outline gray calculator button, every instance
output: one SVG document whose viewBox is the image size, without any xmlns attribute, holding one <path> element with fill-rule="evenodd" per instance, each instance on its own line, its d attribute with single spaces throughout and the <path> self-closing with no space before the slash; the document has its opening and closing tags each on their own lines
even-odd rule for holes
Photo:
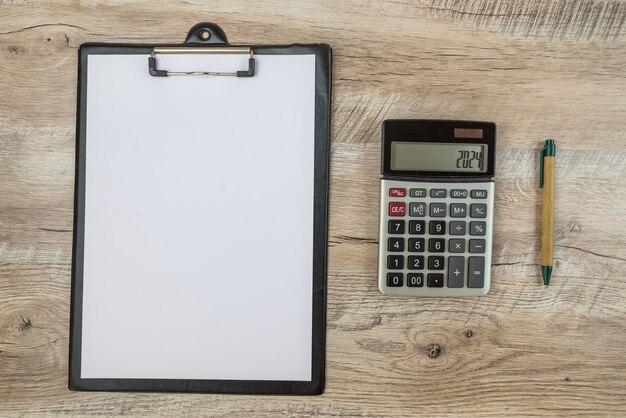
<svg viewBox="0 0 626 418">
<path fill-rule="evenodd" d="M 449 246 L 448 251 L 451 253 L 464 253 L 465 251 L 465 239 L 461 239 L 455 238 L 457 239 L 450 239 L 449 242 Z"/>
<path fill-rule="evenodd" d="M 487 214 L 487 205 L 485 204 L 471 204 L 470 208 L 471 214 L 470 216 L 473 218 L 485 218 Z"/>
<path fill-rule="evenodd" d="M 486 199 L 487 197 L 487 190 L 471 190 L 471 198 L 480 199 Z"/>
<path fill-rule="evenodd" d="M 411 198 L 412 197 L 422 198 L 427 196 L 427 190 L 424 188 L 412 188 L 409 190 L 409 194 Z"/>
<path fill-rule="evenodd" d="M 464 221 L 450 221 L 450 225 L 449 232 L 450 235 L 465 235 L 466 233 L 466 222 Z"/>
<path fill-rule="evenodd" d="M 480 288 L 484 287 L 484 280 L 485 258 L 483 257 L 468 257 L 468 288 Z"/>
<path fill-rule="evenodd" d="M 475 235 L 482 236 L 486 235 L 486 222 L 482 221 L 474 221 L 470 222 L 470 227 L 469 234 L 471 235 Z"/>
<path fill-rule="evenodd" d="M 461 189 L 452 189 L 450 192 L 450 197 L 453 198 L 466 198 L 467 196 L 467 190 Z"/>
<path fill-rule="evenodd" d="M 444 203 L 431 203 L 430 206 L 430 216 L 433 217 L 445 217 L 446 215 L 446 204 Z"/>
<path fill-rule="evenodd" d="M 450 256 L 448 259 L 448 288 L 462 288 L 464 284 L 464 270 L 465 258 L 462 256 Z"/>
<path fill-rule="evenodd" d="M 467 207 L 468 206 L 464 203 L 451 203 L 450 206 L 450 216 L 453 217 L 466 217 Z"/>
<path fill-rule="evenodd" d="M 473 239 L 469 240 L 469 252 L 472 253 L 485 253 L 485 246 L 486 244 L 484 239 Z"/>
<path fill-rule="evenodd" d="M 430 197 L 433 198 L 446 198 L 447 196 L 447 190 L 445 189 L 431 189 L 430 192 Z"/>
<path fill-rule="evenodd" d="M 426 203 L 422 202 L 411 202 L 409 206 L 409 216 L 414 217 L 424 217 L 426 214 Z"/>
</svg>

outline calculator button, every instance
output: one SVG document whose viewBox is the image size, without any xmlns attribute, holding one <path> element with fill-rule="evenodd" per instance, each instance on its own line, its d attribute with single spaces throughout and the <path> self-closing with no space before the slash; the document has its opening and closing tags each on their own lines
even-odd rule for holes
<svg viewBox="0 0 626 418">
<path fill-rule="evenodd" d="M 405 230 L 405 221 L 403 220 L 389 220 L 388 223 L 388 233 L 391 234 L 404 234 Z"/>
<path fill-rule="evenodd" d="M 408 251 L 411 252 L 424 252 L 425 240 L 424 238 L 410 238 L 408 241 Z"/>
<path fill-rule="evenodd" d="M 470 229 L 469 234 L 472 235 L 477 235 L 482 236 L 486 235 L 486 222 L 482 221 L 474 221 L 470 222 Z"/>
<path fill-rule="evenodd" d="M 450 256 L 448 259 L 448 288 L 462 288 L 464 285 L 464 270 L 465 258 L 461 256 Z"/>
<path fill-rule="evenodd" d="M 390 202 L 389 205 L 389 210 L 388 212 L 389 216 L 405 216 L 406 210 L 406 203 L 402 202 Z"/>
<path fill-rule="evenodd" d="M 487 205 L 485 204 L 471 204 L 470 208 L 471 214 L 469 215 L 473 218 L 485 218 L 487 214 Z"/>
<path fill-rule="evenodd" d="M 452 189 L 450 192 L 450 193 L 451 198 L 466 198 L 467 196 L 467 190 L 461 189 Z"/>
<path fill-rule="evenodd" d="M 408 264 L 407 268 L 413 270 L 422 270 L 424 267 L 424 256 L 408 256 Z"/>
<path fill-rule="evenodd" d="M 429 273 L 427 277 L 428 277 L 428 287 L 443 287 L 444 277 L 445 276 L 441 273 Z"/>
<path fill-rule="evenodd" d="M 450 216 L 453 217 L 462 217 L 460 218 L 466 217 L 467 207 L 468 206 L 464 203 L 451 203 L 450 206 Z"/>
<path fill-rule="evenodd" d="M 428 269 L 431 270 L 443 270 L 444 268 L 444 257 L 442 256 L 429 256 L 428 259 Z"/>
<path fill-rule="evenodd" d="M 471 198 L 480 199 L 486 199 L 487 197 L 487 190 L 471 190 Z"/>
<path fill-rule="evenodd" d="M 433 235 L 444 235 L 445 233 L 446 227 L 446 222 L 444 221 L 430 221 L 429 226 L 429 233 Z"/>
<path fill-rule="evenodd" d="M 387 268 L 390 269 L 402 269 L 404 266 L 404 256 L 400 255 L 388 255 L 387 260 Z"/>
<path fill-rule="evenodd" d="M 485 253 L 485 240 L 483 239 L 472 239 L 470 240 L 469 241 L 469 252 L 472 253 Z"/>
<path fill-rule="evenodd" d="M 390 287 L 402 287 L 403 285 L 403 274 L 401 273 L 387 273 L 387 286 Z"/>
<path fill-rule="evenodd" d="M 465 251 L 465 239 L 450 239 L 448 245 L 448 251 L 451 253 L 464 253 Z"/>
<path fill-rule="evenodd" d="M 426 203 L 422 202 L 412 202 L 410 203 L 409 212 L 409 216 L 414 217 L 424 217 L 426 213 Z"/>
<path fill-rule="evenodd" d="M 388 238 L 388 251 L 393 252 L 399 252 L 404 251 L 404 238 L 398 238 L 392 237 L 394 238 Z"/>
<path fill-rule="evenodd" d="M 450 221 L 450 229 L 449 231 L 450 235 L 465 235 L 466 233 L 466 222 L 464 221 Z"/>
<path fill-rule="evenodd" d="M 409 221 L 409 234 L 416 235 L 423 235 L 425 232 L 425 221 L 421 220 L 413 220 Z"/>
<path fill-rule="evenodd" d="M 433 198 L 446 198 L 447 196 L 447 190 L 445 189 L 431 189 L 430 192 L 430 197 Z"/>
<path fill-rule="evenodd" d="M 429 239 L 429 251 L 432 252 L 444 252 L 445 250 L 445 239 L 441 238 L 433 238 Z"/>
<path fill-rule="evenodd" d="M 433 217 L 445 217 L 446 215 L 446 204 L 444 203 L 431 203 L 430 206 L 430 216 Z"/>
<path fill-rule="evenodd" d="M 468 288 L 480 288 L 484 287 L 484 273 L 485 261 L 484 257 L 468 257 Z"/>
<path fill-rule="evenodd" d="M 409 191 L 410 197 L 422 198 L 427 196 L 426 189 L 424 188 L 411 188 Z"/>
<path fill-rule="evenodd" d="M 406 195 L 406 189 L 404 188 L 390 188 L 389 191 L 389 196 L 392 197 L 405 197 Z"/>
<path fill-rule="evenodd" d="M 423 273 L 408 273 L 407 276 L 407 286 L 410 287 L 423 287 L 424 281 L 424 277 Z"/>
</svg>

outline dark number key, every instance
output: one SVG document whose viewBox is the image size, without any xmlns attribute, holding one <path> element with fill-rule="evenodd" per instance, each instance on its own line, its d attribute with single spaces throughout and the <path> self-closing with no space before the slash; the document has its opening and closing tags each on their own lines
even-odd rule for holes
<svg viewBox="0 0 626 418">
<path fill-rule="evenodd" d="M 424 281 L 424 277 L 423 273 L 408 273 L 407 276 L 407 286 L 410 287 L 423 287 Z"/>
<path fill-rule="evenodd" d="M 399 252 L 404 251 L 404 238 L 400 238 L 390 237 L 392 238 L 388 238 L 388 251 L 393 252 Z"/>
<path fill-rule="evenodd" d="M 405 221 L 403 220 L 389 220 L 388 223 L 388 233 L 391 234 L 404 234 L 405 230 Z"/>
<path fill-rule="evenodd" d="M 411 252 L 424 252 L 425 240 L 424 238 L 410 238 L 408 244 L 408 251 Z"/>
<path fill-rule="evenodd" d="M 388 255 L 387 262 L 387 268 L 390 269 L 402 269 L 404 265 L 404 256 L 400 255 Z"/>
<path fill-rule="evenodd" d="M 411 220 L 413 221 L 409 221 L 409 234 L 418 235 L 423 235 L 425 232 L 425 221 L 421 220 Z"/>
<path fill-rule="evenodd" d="M 428 287 L 443 287 L 444 281 L 444 275 L 441 273 L 429 273 L 427 277 L 428 277 L 428 284 L 427 282 Z"/>
<path fill-rule="evenodd" d="M 446 230 L 446 222 L 444 221 L 430 221 L 429 226 L 429 230 L 430 234 L 435 235 L 444 235 Z"/>
<path fill-rule="evenodd" d="M 432 252 L 444 252 L 445 250 L 445 239 L 441 238 L 433 238 L 429 239 L 429 251 Z"/>
<path fill-rule="evenodd" d="M 403 285 L 403 274 L 401 273 L 388 273 L 387 276 L 387 286 L 390 287 L 402 287 Z"/>
<path fill-rule="evenodd" d="M 444 268 L 444 257 L 442 256 L 429 256 L 428 259 L 428 269 L 431 270 L 443 270 Z"/>
<path fill-rule="evenodd" d="M 408 256 L 408 269 L 415 270 L 422 270 L 424 267 L 424 256 Z"/>
</svg>

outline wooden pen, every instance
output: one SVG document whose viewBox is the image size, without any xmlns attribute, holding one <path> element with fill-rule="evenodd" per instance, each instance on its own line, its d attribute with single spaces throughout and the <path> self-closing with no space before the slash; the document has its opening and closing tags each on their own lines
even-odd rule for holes
<svg viewBox="0 0 626 418">
<path fill-rule="evenodd" d="M 554 212 L 554 201 L 555 167 L 556 163 L 555 159 L 556 147 L 554 139 L 547 139 L 541 152 L 540 171 L 540 187 L 542 190 L 542 213 L 541 236 L 541 266 L 543 281 L 544 285 L 549 286 L 553 268 Z"/>
</svg>

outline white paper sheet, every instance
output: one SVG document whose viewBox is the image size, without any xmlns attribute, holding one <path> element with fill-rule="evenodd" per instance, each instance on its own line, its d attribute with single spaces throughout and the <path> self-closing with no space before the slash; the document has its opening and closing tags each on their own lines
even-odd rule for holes
<svg viewBox="0 0 626 418">
<path fill-rule="evenodd" d="M 257 55 L 257 74 L 251 78 L 190 76 L 154 78 L 147 73 L 147 55 L 90 55 L 88 59 L 84 261 L 81 378 L 143 378 L 311 381 L 315 55 Z M 158 67 L 170 70 L 229 71 L 248 68 L 246 56 L 210 55 L 158 55 Z"/>
</svg>

